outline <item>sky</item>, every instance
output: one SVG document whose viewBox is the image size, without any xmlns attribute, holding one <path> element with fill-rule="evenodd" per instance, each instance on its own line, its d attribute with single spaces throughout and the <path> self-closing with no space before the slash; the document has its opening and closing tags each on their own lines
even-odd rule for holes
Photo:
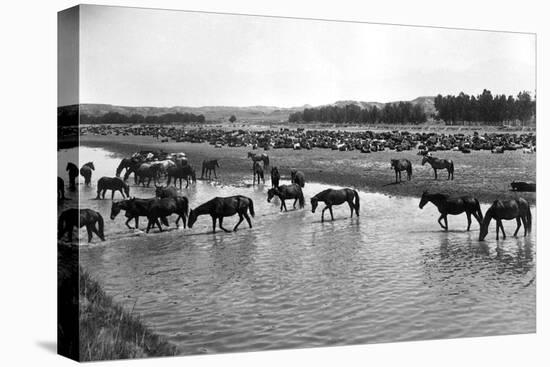
<svg viewBox="0 0 550 367">
<path fill-rule="evenodd" d="M 281 18 L 247 16 L 84 5 L 80 13 L 80 103 L 103 103 L 132 106 L 241 106 L 264 105 L 284 107 L 327 104 L 340 100 L 353 100 L 387 102 L 441 94 L 457 94 L 462 91 L 477 95 L 485 88 L 496 94 L 516 95 L 523 90 L 535 92 L 536 36 L 528 34 L 479 31 Z M 70 96 L 60 96 L 60 105 L 70 100 Z"/>
</svg>

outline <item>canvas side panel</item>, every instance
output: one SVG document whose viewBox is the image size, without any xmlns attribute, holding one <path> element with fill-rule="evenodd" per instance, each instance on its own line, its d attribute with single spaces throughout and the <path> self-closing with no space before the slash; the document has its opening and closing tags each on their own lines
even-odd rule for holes
<svg viewBox="0 0 550 367">
<path fill-rule="evenodd" d="M 79 273 L 78 238 L 78 216 L 79 199 L 77 182 L 78 178 L 79 151 L 78 147 L 79 99 L 79 7 L 73 7 L 58 13 L 58 98 L 57 119 L 58 143 L 57 147 L 58 163 L 58 268 L 58 280 L 57 349 L 59 354 L 75 360 L 79 360 L 79 298 L 78 277 Z"/>
</svg>

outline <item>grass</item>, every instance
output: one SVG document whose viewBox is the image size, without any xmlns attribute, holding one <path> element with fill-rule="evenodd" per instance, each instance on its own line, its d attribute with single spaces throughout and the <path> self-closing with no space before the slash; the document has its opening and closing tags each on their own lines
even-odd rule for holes
<svg viewBox="0 0 550 367">
<path fill-rule="evenodd" d="M 112 298 L 105 293 L 98 282 L 91 278 L 89 274 L 81 268 L 79 274 L 79 307 L 80 315 L 79 319 L 80 355 L 80 361 L 90 361 L 167 356 L 179 355 L 177 348 L 152 331 L 140 321 L 139 317 L 133 315 L 133 310 L 127 311 L 115 303 Z"/>
</svg>

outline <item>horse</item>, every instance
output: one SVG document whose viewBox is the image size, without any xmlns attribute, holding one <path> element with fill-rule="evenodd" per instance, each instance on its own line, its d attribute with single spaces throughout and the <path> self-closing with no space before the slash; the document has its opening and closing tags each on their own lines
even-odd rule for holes
<svg viewBox="0 0 550 367">
<path fill-rule="evenodd" d="M 159 167 L 159 172 L 163 174 L 167 174 L 168 169 L 171 168 L 176 167 L 176 163 L 173 160 L 169 159 L 164 159 L 166 160 L 153 161 L 149 163 L 152 165 L 158 165 Z"/>
<path fill-rule="evenodd" d="M 159 218 L 164 218 L 172 214 L 178 214 L 175 224 L 178 229 L 180 218 L 183 222 L 184 229 L 185 228 L 189 209 L 188 200 L 185 196 L 179 196 L 177 197 L 173 197 L 157 198 L 151 201 L 147 209 L 148 224 L 147 226 L 146 233 L 157 224 L 160 232 L 162 232 L 162 228 L 159 221 Z M 130 198 L 130 205 L 132 205 L 131 200 Z"/>
<path fill-rule="evenodd" d="M 163 186 L 159 186 L 155 185 L 155 196 L 159 198 L 178 197 L 177 189 L 174 187 Z"/>
<path fill-rule="evenodd" d="M 517 234 L 523 222 L 524 229 L 524 236 L 531 232 L 532 222 L 532 217 L 529 202 L 521 197 L 517 199 L 505 200 L 495 200 L 491 206 L 486 212 L 480 227 L 479 241 L 483 241 L 488 233 L 488 228 L 492 219 L 496 219 L 496 239 L 499 240 L 499 228 L 502 232 L 504 240 L 506 236 L 502 223 L 502 220 L 511 220 L 516 219 L 517 227 L 514 233 L 514 238 Z"/>
<path fill-rule="evenodd" d="M 157 198 L 140 199 L 138 198 L 133 198 L 131 199 L 124 200 L 117 202 L 113 201 L 110 216 L 111 220 L 114 220 L 121 210 L 125 210 L 125 215 L 127 219 L 125 223 L 128 228 L 132 229 L 128 223 L 133 219 L 135 219 L 135 229 L 139 229 L 139 216 L 148 216 L 150 204 Z M 162 223 L 167 226 L 169 225 L 166 217 L 160 217 Z"/>
<path fill-rule="evenodd" d="M 422 209 L 428 202 L 432 202 L 438 209 L 441 215 L 438 220 L 439 225 L 447 232 L 448 228 L 447 215 L 456 215 L 466 213 L 468 223 L 466 231 L 470 231 L 471 223 L 472 214 L 481 226 L 483 219 L 483 215 L 478 200 L 471 196 L 451 197 L 449 195 L 438 193 L 430 194 L 426 191 L 424 191 L 419 204 L 419 208 Z M 444 219 L 445 225 L 440 222 Z"/>
<path fill-rule="evenodd" d="M 66 232 L 67 233 L 69 242 L 72 242 L 73 236 L 73 231 L 74 227 L 81 228 L 85 225 L 88 235 L 88 242 L 91 242 L 92 238 L 92 233 L 94 233 L 103 241 L 105 241 L 104 230 L 104 222 L 103 218 L 99 212 L 89 209 L 82 209 L 70 208 L 61 213 L 58 222 L 58 239 L 62 239 Z M 97 222 L 97 228 L 95 227 Z"/>
<path fill-rule="evenodd" d="M 407 159 L 391 159 L 391 163 L 390 168 L 394 170 L 395 172 L 395 182 L 397 183 L 402 181 L 401 176 L 401 171 L 406 171 L 407 173 L 407 180 L 410 181 L 412 177 L 412 166 L 411 162 Z M 399 177 L 399 182 L 398 180 Z"/>
<path fill-rule="evenodd" d="M 130 169 L 134 167 L 137 169 L 141 163 L 144 163 L 144 159 L 140 156 L 136 156 L 136 157 L 127 158 L 123 158 L 117 167 L 116 172 L 116 177 L 120 177 L 122 170 L 126 169 L 126 173 Z"/>
<path fill-rule="evenodd" d="M 57 180 L 57 194 L 58 200 L 65 200 L 64 180 L 60 177 L 58 175 Z"/>
<path fill-rule="evenodd" d="M 217 158 L 213 160 L 207 160 L 203 161 L 202 168 L 201 179 L 204 179 L 204 174 L 208 175 L 208 179 L 210 180 L 212 171 L 214 172 L 215 179 L 217 179 L 215 167 L 220 168 Z"/>
<path fill-rule="evenodd" d="M 448 173 L 448 179 L 454 180 L 454 164 L 452 160 L 441 159 L 427 155 L 422 158 L 422 165 L 429 163 L 432 167 L 434 171 L 435 178 L 437 181 L 437 169 L 446 169 Z"/>
<path fill-rule="evenodd" d="M 89 186 L 91 183 L 92 171 L 96 169 L 95 168 L 93 162 L 88 162 L 82 166 L 80 170 L 80 174 L 84 177 L 85 181 L 85 185 Z"/>
<path fill-rule="evenodd" d="M 343 189 L 327 189 L 317 194 L 310 199 L 312 208 L 312 213 L 315 213 L 317 207 L 319 202 L 325 202 L 325 207 L 322 211 L 322 217 L 321 222 L 324 222 L 324 212 L 328 209 L 331 215 L 331 220 L 334 220 L 332 208 L 333 205 L 340 205 L 347 201 L 351 212 L 351 218 L 355 210 L 356 216 L 359 216 L 360 202 L 359 196 L 357 191 L 349 188 L 345 188 Z"/>
<path fill-rule="evenodd" d="M 112 191 L 111 201 L 114 197 L 115 191 L 119 191 L 123 198 L 128 197 L 130 192 L 130 188 L 128 184 L 118 177 L 101 177 L 97 183 L 97 195 L 96 199 L 100 199 L 100 193 L 103 200 L 108 189 Z"/>
<path fill-rule="evenodd" d="M 77 166 L 74 163 L 68 162 L 66 167 L 66 171 L 68 171 L 69 179 L 69 189 L 73 192 L 76 188 L 76 179 L 78 176 L 79 171 Z"/>
<path fill-rule="evenodd" d="M 279 172 L 277 167 L 272 167 L 271 170 L 271 179 L 272 187 L 275 188 L 279 186 L 280 176 Z"/>
<path fill-rule="evenodd" d="M 252 152 L 248 152 L 248 158 L 251 158 L 253 162 L 253 167 L 254 165 L 254 164 L 260 161 L 262 161 L 264 165 L 264 169 L 269 166 L 269 159 L 268 155 L 264 153 L 258 154 Z"/>
<path fill-rule="evenodd" d="M 125 167 L 126 171 L 123 177 L 123 180 L 126 181 L 133 172 L 134 174 L 134 183 L 138 185 L 138 177 L 136 173 L 136 172 L 141 166 L 141 165 L 145 163 L 143 159 L 133 158 L 131 158 L 129 162 L 127 162 Z"/>
<path fill-rule="evenodd" d="M 239 221 L 232 230 L 236 232 L 244 217 L 247 221 L 251 229 L 252 227 L 251 221 L 247 211 L 248 211 L 253 218 L 255 216 L 254 207 L 252 199 L 241 195 L 226 197 L 216 197 L 194 209 L 189 214 L 188 225 L 191 229 L 199 216 L 209 214 L 212 219 L 213 233 L 215 233 L 216 227 L 216 220 L 219 220 L 219 227 L 225 232 L 231 232 L 223 227 L 223 218 L 239 214 Z"/>
<path fill-rule="evenodd" d="M 143 163 L 134 173 L 138 181 L 138 184 L 143 184 L 145 187 L 145 179 L 148 179 L 146 187 L 149 187 L 152 179 L 156 184 L 161 167 L 162 166 L 148 163 Z"/>
<path fill-rule="evenodd" d="M 253 171 L 253 185 L 256 183 L 256 177 L 259 185 L 260 183 L 260 178 L 262 181 L 262 183 L 265 183 L 264 174 L 263 168 L 261 166 L 258 162 L 254 162 Z"/>
<path fill-rule="evenodd" d="M 187 189 L 189 185 L 190 179 L 194 182 L 196 182 L 196 175 L 195 171 L 191 166 L 187 165 L 177 165 L 176 167 L 172 167 L 168 168 L 167 173 L 167 185 L 170 185 L 172 179 L 174 179 L 174 186 L 176 186 L 178 179 L 180 184 L 180 190 L 182 187 L 182 182 L 184 178 L 187 182 L 186 187 Z"/>
<path fill-rule="evenodd" d="M 293 184 L 289 185 L 282 185 L 268 190 L 268 196 L 267 201 L 270 202 L 274 196 L 278 196 L 281 202 L 280 211 L 284 210 L 287 211 L 285 200 L 290 199 L 295 199 L 293 204 L 293 208 L 296 209 L 296 202 L 299 201 L 299 209 L 303 208 L 305 204 L 304 196 L 300 186 L 297 184 Z"/>
<path fill-rule="evenodd" d="M 304 188 L 305 184 L 305 176 L 303 172 L 292 169 L 291 172 L 291 183 L 293 183 L 297 184 L 302 188 Z"/>
</svg>

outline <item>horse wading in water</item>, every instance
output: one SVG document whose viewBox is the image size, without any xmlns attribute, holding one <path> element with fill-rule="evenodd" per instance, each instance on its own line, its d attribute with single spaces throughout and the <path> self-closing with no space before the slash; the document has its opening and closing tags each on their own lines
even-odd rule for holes
<svg viewBox="0 0 550 367">
<path fill-rule="evenodd" d="M 133 218 L 135 221 L 135 229 L 139 229 L 139 217 L 143 216 L 147 217 L 149 213 L 149 208 L 156 198 L 138 199 L 140 198 L 133 198 L 131 199 L 124 200 L 117 202 L 113 202 L 111 208 L 111 212 L 110 216 L 111 220 L 114 220 L 121 210 L 125 210 L 125 215 L 127 219 L 125 225 L 130 229 L 134 229 L 128 224 Z M 166 217 L 160 217 L 161 222 L 166 226 L 169 226 L 169 224 Z"/>
<path fill-rule="evenodd" d="M 182 182 L 184 178 L 186 181 L 186 189 L 189 186 L 190 180 L 194 183 L 196 183 L 196 174 L 194 169 L 189 165 L 178 165 L 175 167 L 171 167 L 167 169 L 167 187 L 171 182 L 173 178 L 174 182 L 174 186 L 177 186 L 177 182 L 179 179 L 180 189 L 182 189 Z"/>
<path fill-rule="evenodd" d="M 469 231 L 471 224 L 471 216 L 473 215 L 480 225 L 480 227 L 483 220 L 483 215 L 478 200 L 471 196 L 451 197 L 449 195 L 437 193 L 430 194 L 426 191 L 424 191 L 419 204 L 419 208 L 422 209 L 428 202 L 432 202 L 438 209 L 441 215 L 438 220 L 439 225 L 444 229 L 448 231 L 447 215 L 456 215 L 466 213 L 468 223 L 466 231 Z M 444 225 L 440 222 L 444 221 Z"/>
<path fill-rule="evenodd" d="M 190 211 L 188 222 L 189 228 L 192 228 L 198 217 L 207 214 L 211 216 L 212 222 L 213 233 L 215 233 L 216 225 L 216 220 L 218 220 L 220 229 L 226 232 L 231 232 L 223 227 L 223 218 L 239 214 L 239 220 L 233 229 L 233 231 L 237 231 L 238 227 L 245 218 L 252 229 L 251 221 L 247 211 L 253 217 L 255 216 L 254 207 L 252 199 L 241 195 L 226 197 L 217 197 L 209 201 Z"/>
<path fill-rule="evenodd" d="M 123 198 L 129 197 L 130 192 L 130 188 L 128 184 L 118 177 L 112 177 L 114 178 L 106 177 L 101 177 L 97 183 L 97 195 L 96 199 L 100 199 L 100 198 L 104 199 L 107 189 L 112 191 L 111 199 L 115 199 L 114 198 L 115 191 L 119 191 Z"/>
<path fill-rule="evenodd" d="M 305 184 L 305 176 L 303 172 L 293 169 L 291 171 L 291 182 L 297 184 L 302 188 L 304 188 Z"/>
<path fill-rule="evenodd" d="M 82 209 L 70 208 L 61 213 L 58 222 L 58 239 L 62 239 L 66 232 L 67 233 L 69 242 L 72 242 L 73 236 L 73 230 L 75 227 L 79 228 L 86 227 L 88 236 L 88 242 L 91 242 L 92 238 L 94 232 L 102 241 L 105 241 L 104 232 L 104 222 L 103 218 L 99 212 L 89 209 Z"/>
<path fill-rule="evenodd" d="M 395 182 L 397 183 L 402 181 L 401 178 L 401 171 L 406 171 L 407 173 L 407 180 L 411 181 L 412 175 L 412 165 L 410 161 L 406 159 L 391 159 L 391 167 L 395 172 Z"/>
<path fill-rule="evenodd" d="M 89 186 L 91 183 L 92 171 L 96 169 L 95 168 L 93 162 L 88 162 L 82 166 L 80 170 L 80 174 L 84 177 L 85 181 L 85 185 Z"/>
<path fill-rule="evenodd" d="M 77 166 L 74 163 L 68 162 L 66 167 L 66 171 L 68 171 L 69 179 L 69 189 L 73 192 L 76 188 L 76 180 L 78 176 L 79 171 Z"/>
<path fill-rule="evenodd" d="M 427 155 L 422 158 L 422 165 L 429 163 L 433 169 L 435 178 L 437 181 L 437 170 L 442 169 L 446 169 L 448 173 L 448 180 L 454 180 L 454 164 L 452 160 L 441 159 Z"/>
<path fill-rule="evenodd" d="M 204 160 L 202 166 L 201 179 L 204 179 L 205 173 L 210 181 L 212 172 L 213 170 L 215 179 L 217 179 L 216 172 L 216 168 L 220 168 L 220 167 L 217 159 L 212 160 Z"/>
<path fill-rule="evenodd" d="M 254 162 L 253 171 L 253 186 L 256 182 L 256 177 L 259 185 L 260 183 L 260 179 L 261 179 L 263 184 L 264 182 L 265 184 L 264 173 L 262 166 L 257 162 Z"/>
<path fill-rule="evenodd" d="M 272 167 L 271 172 L 271 179 L 272 187 L 275 188 L 279 186 L 280 179 L 280 175 L 277 167 Z"/>
<path fill-rule="evenodd" d="M 503 226 L 502 220 L 511 220 L 516 219 L 517 223 L 517 227 L 514 233 L 515 237 L 520 229 L 522 222 L 524 227 L 524 236 L 531 232 L 532 222 L 532 218 L 530 208 L 528 201 L 522 198 L 507 200 L 495 200 L 492 205 L 487 211 L 481 224 L 480 231 L 479 240 L 483 241 L 488 233 L 488 228 L 492 219 L 495 219 L 496 223 L 496 239 L 499 240 L 499 228 L 502 232 L 504 240 L 506 236 Z"/>
<path fill-rule="evenodd" d="M 355 210 L 356 215 L 359 216 L 360 204 L 359 196 L 357 191 L 349 188 L 342 189 L 328 189 L 321 192 L 311 198 L 312 212 L 314 214 L 319 202 L 325 202 L 325 207 L 322 211 L 322 217 L 321 221 L 324 222 L 324 212 L 328 209 L 331 215 L 331 219 L 334 220 L 332 208 L 333 205 L 340 205 L 346 202 L 348 203 L 351 213 L 352 218 Z"/>
<path fill-rule="evenodd" d="M 278 197 L 281 203 L 280 207 L 280 211 L 284 210 L 287 211 L 285 200 L 290 199 L 295 199 L 293 204 L 293 208 L 296 209 L 296 203 L 299 202 L 299 209 L 303 208 L 305 204 L 304 196 L 300 186 L 297 184 L 292 184 L 290 185 L 282 185 L 268 190 L 268 196 L 267 201 L 270 203 L 274 196 Z"/>
</svg>

